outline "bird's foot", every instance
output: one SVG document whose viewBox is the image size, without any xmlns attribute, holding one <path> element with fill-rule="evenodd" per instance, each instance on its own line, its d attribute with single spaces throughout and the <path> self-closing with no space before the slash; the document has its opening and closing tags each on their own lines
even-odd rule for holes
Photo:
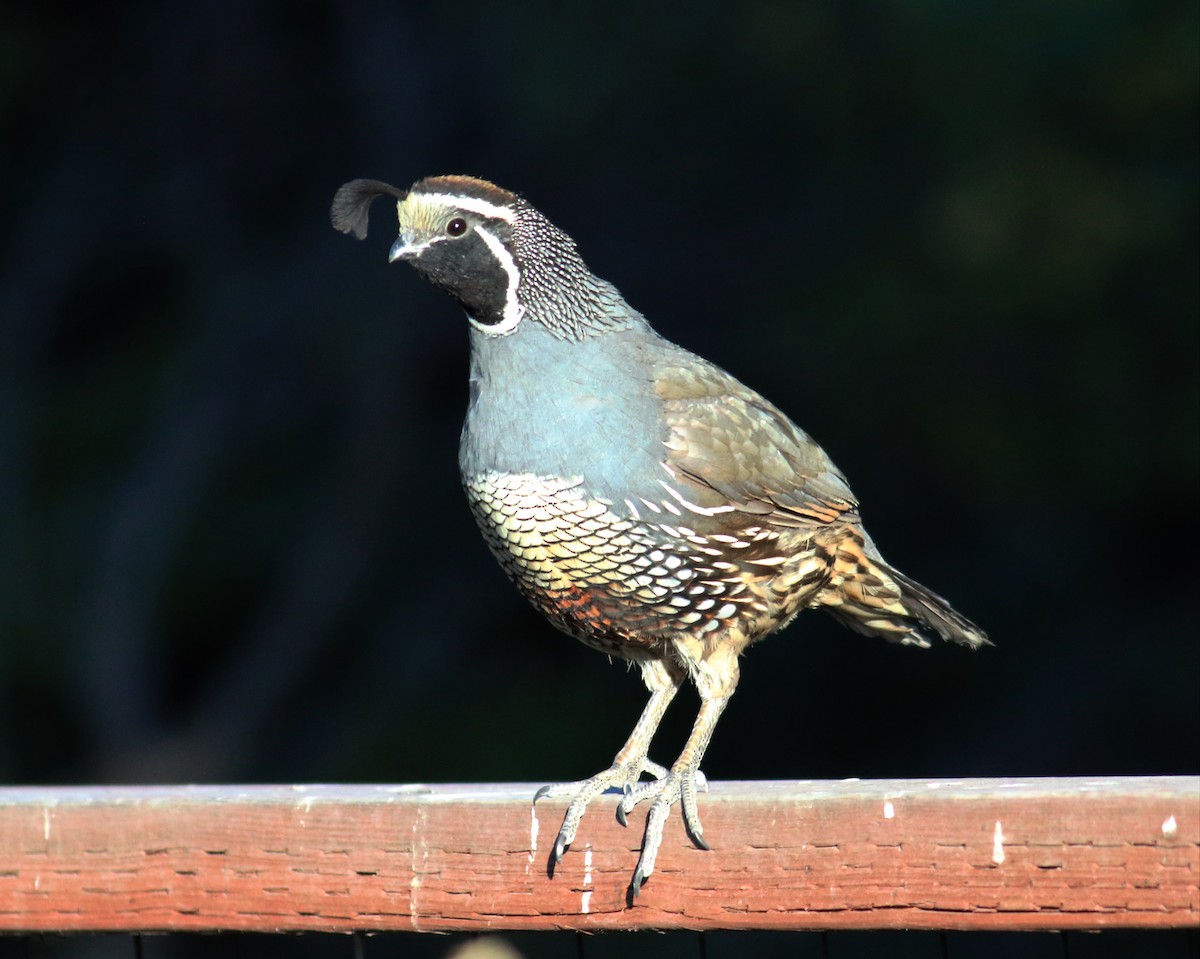
<svg viewBox="0 0 1200 959">
<path fill-rule="evenodd" d="M 671 775 L 666 768 L 644 757 L 638 761 L 618 763 L 586 780 L 543 786 L 534 795 L 533 802 L 546 798 L 572 797 L 555 841 L 548 864 L 548 873 L 552 877 L 555 868 L 575 838 L 578 827 L 589 803 L 598 795 L 612 788 L 624 790 L 625 798 L 618 810 L 618 819 L 625 825 L 625 814 L 621 810 L 631 791 L 643 786 L 652 786 Z M 656 778 L 646 783 L 638 782 L 643 771 Z"/>
<path fill-rule="evenodd" d="M 677 802 L 681 804 L 685 826 L 690 837 L 699 848 L 708 849 L 699 817 L 696 797 L 698 788 L 707 791 L 707 781 L 697 767 L 684 767 L 650 782 L 641 782 L 627 785 L 616 814 L 623 824 L 629 812 L 640 802 L 649 799 L 651 803 L 647 818 L 641 854 L 629 888 L 628 898 L 631 905 L 639 893 L 643 884 L 653 872 L 663 835 L 664 826 L 672 806 Z"/>
</svg>

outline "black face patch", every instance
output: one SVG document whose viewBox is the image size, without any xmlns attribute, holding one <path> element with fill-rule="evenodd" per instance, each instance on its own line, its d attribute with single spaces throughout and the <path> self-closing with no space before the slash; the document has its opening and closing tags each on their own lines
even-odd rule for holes
<svg viewBox="0 0 1200 959">
<path fill-rule="evenodd" d="M 410 262 L 412 266 L 429 279 L 432 283 L 452 296 L 467 313 L 480 324 L 491 326 L 503 321 L 509 280 L 508 274 L 476 230 L 468 235 L 435 243 Z"/>
</svg>

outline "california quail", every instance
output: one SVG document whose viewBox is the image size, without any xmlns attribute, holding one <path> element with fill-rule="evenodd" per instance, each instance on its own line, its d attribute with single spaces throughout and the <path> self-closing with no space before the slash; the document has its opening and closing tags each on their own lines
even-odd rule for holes
<svg viewBox="0 0 1200 959">
<path fill-rule="evenodd" d="M 592 275 L 569 239 L 525 200 L 488 182 L 459 175 L 422 179 L 407 191 L 373 180 L 355 180 L 338 189 L 330 214 L 335 229 L 365 238 L 371 201 L 383 194 L 397 199 L 399 230 L 388 261 L 405 260 L 462 306 L 470 323 L 470 401 L 460 445 L 460 469 L 470 507 L 492 552 L 523 594 L 559 628 L 597 650 L 638 663 L 652 696 L 611 767 L 584 781 L 545 787 L 535 796 L 572 796 L 551 856 L 550 872 L 573 840 L 588 802 L 611 787 L 625 791 L 617 810 L 621 822 L 638 802 L 652 800 L 629 899 L 652 873 L 669 809 L 678 801 L 694 842 L 705 848 L 697 809 L 698 765 L 739 677 L 739 655 L 748 645 L 787 624 L 801 609 L 821 607 L 853 630 L 923 647 L 935 637 L 974 647 L 988 642 L 984 633 L 938 596 L 886 564 L 860 522 L 858 504 L 843 475 L 811 438 L 770 403 L 720 368 L 660 337 L 612 285 Z M 651 737 L 685 678 L 694 683 L 703 703 L 683 751 L 669 771 L 647 759 Z"/>
</svg>

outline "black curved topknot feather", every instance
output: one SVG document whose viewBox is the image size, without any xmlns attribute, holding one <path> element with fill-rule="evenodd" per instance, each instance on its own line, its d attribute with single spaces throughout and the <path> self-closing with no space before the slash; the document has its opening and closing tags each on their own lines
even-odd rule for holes
<svg viewBox="0 0 1200 959">
<path fill-rule="evenodd" d="M 331 206 L 330 215 L 332 226 L 340 232 L 351 234 L 357 239 L 363 239 L 367 236 L 370 205 L 377 197 L 387 195 L 402 200 L 408 195 L 408 191 L 399 189 L 381 181 L 369 179 L 356 179 L 346 183 L 337 190 Z"/>
</svg>

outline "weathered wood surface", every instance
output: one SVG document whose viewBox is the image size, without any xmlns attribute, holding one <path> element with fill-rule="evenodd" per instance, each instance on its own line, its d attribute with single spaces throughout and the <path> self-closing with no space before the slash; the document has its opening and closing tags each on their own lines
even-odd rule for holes
<svg viewBox="0 0 1200 959">
<path fill-rule="evenodd" d="M 622 929 L 1083 929 L 1196 926 L 1200 919 L 1200 777 L 934 781 L 718 782 L 699 801 L 711 852 L 694 848 L 673 813 L 655 872 L 632 908 L 625 894 L 640 844 L 641 812 L 623 829 L 614 820 L 615 795 L 596 800 L 553 880 L 546 875 L 547 855 L 565 807 L 560 801 L 529 804 L 535 785 L 74 788 L 0 788 L 0 931 L 76 931 Z"/>
</svg>

